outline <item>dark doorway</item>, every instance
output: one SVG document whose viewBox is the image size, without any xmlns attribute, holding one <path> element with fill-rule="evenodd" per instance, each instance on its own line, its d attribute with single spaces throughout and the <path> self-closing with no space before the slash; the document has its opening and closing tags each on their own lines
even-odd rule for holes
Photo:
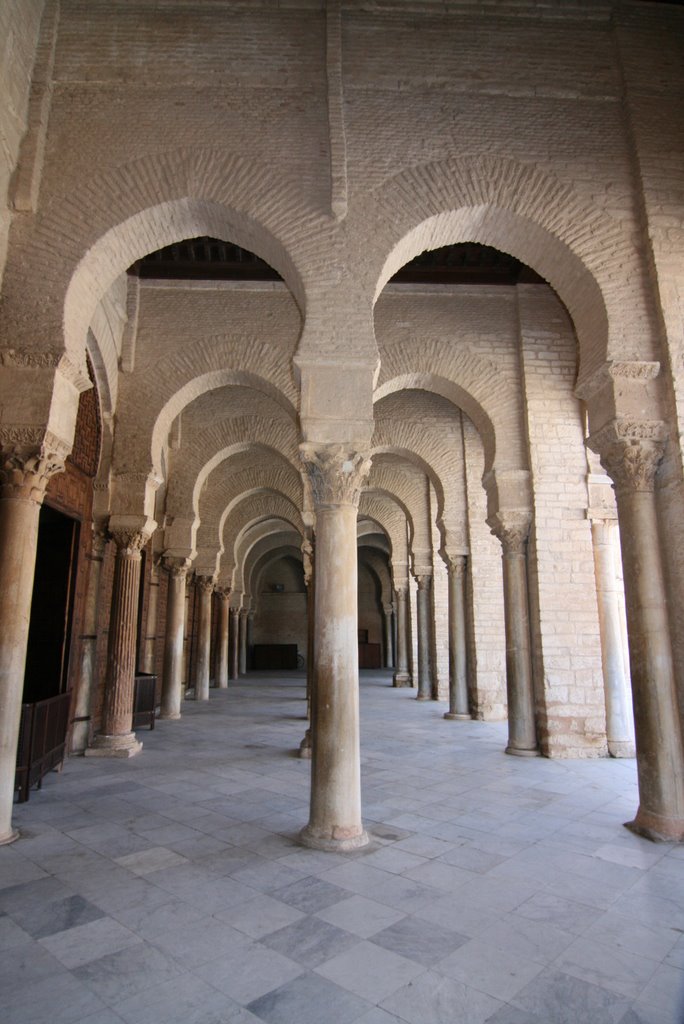
<svg viewBox="0 0 684 1024">
<path fill-rule="evenodd" d="M 79 533 L 79 522 L 44 504 L 40 513 L 35 576 L 30 618 L 23 701 L 32 703 L 56 696 L 67 691 L 69 660 Z"/>
</svg>

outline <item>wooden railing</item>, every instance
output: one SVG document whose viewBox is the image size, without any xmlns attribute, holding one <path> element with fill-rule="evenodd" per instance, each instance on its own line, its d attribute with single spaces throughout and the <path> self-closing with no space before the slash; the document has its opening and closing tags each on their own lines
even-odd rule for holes
<svg viewBox="0 0 684 1024">
<path fill-rule="evenodd" d="M 71 697 L 71 693 L 65 693 L 58 696 L 34 703 L 22 704 L 15 779 L 15 789 L 18 793 L 18 802 L 24 802 L 29 799 L 30 788 L 34 786 L 40 788 L 44 775 L 51 770 L 62 766 L 65 755 L 65 747 Z"/>
</svg>

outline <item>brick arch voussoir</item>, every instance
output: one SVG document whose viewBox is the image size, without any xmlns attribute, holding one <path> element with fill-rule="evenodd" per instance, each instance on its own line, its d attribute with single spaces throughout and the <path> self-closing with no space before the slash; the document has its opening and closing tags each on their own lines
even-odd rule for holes
<svg viewBox="0 0 684 1024">
<path fill-rule="evenodd" d="M 219 522 L 244 495 L 271 492 L 283 494 L 297 507 L 301 509 L 303 498 L 303 487 L 302 478 L 293 469 L 275 465 L 256 465 L 237 473 L 231 472 L 230 465 L 224 462 L 218 469 L 205 491 L 197 496 L 197 503 L 193 510 L 195 515 L 201 524 Z"/>
<path fill-rule="evenodd" d="M 263 521 L 279 519 L 288 524 L 303 537 L 304 533 L 304 524 L 299 510 L 285 496 L 277 494 L 249 495 L 231 509 L 231 514 L 221 523 L 221 575 L 225 578 L 233 578 L 236 562 L 235 556 L 240 538 L 252 525 Z"/>
<path fill-rule="evenodd" d="M 217 235 L 256 252 L 282 275 L 303 313 L 306 307 L 306 273 L 296 249 L 312 250 L 321 213 L 308 203 L 298 183 L 283 178 L 268 166 L 215 147 L 181 147 L 173 150 L 149 155 L 91 177 L 74 190 L 52 197 L 40 210 L 31 233 L 23 242 L 16 265 L 9 259 L 6 284 L 17 313 L 28 302 L 26 329 L 39 312 L 53 330 L 59 325 L 63 330 L 65 348 L 70 351 L 83 351 L 88 324 L 100 299 L 114 280 L 138 258 L 182 238 L 208 234 Z M 41 310 L 36 310 L 30 294 L 40 296 Z"/>
<path fill-rule="evenodd" d="M 374 405 L 387 396 L 406 390 L 424 390 L 445 398 L 458 408 L 463 410 L 476 427 L 484 448 L 486 470 L 496 466 L 526 468 L 525 444 L 521 434 L 519 418 L 515 405 L 507 399 L 497 405 L 488 386 L 490 379 L 499 390 L 500 385 L 492 369 L 492 374 L 484 374 L 480 377 L 473 376 L 472 371 L 460 379 L 449 378 L 429 372 L 406 372 L 385 380 L 377 387 L 374 396 Z"/>
<path fill-rule="evenodd" d="M 623 336 L 626 323 L 631 323 L 630 344 L 638 348 L 650 326 L 641 304 L 643 269 L 637 246 L 618 221 L 581 198 L 571 186 L 538 166 L 494 155 L 470 158 L 456 157 L 409 168 L 382 183 L 373 193 L 377 220 L 375 300 L 389 278 L 403 265 L 423 250 L 461 241 L 473 241 L 494 246 L 526 262 L 552 285 L 568 308 L 578 334 L 583 373 L 604 361 L 609 350 L 609 335 Z"/>
<path fill-rule="evenodd" d="M 249 593 L 253 598 L 255 594 L 254 580 L 258 578 L 270 559 L 279 557 L 279 552 L 285 551 L 293 557 L 298 556 L 302 562 L 301 546 L 297 543 L 300 537 L 291 530 L 287 531 L 282 529 L 276 532 L 272 532 L 257 540 L 250 536 L 244 539 L 240 546 L 236 566 L 239 578 L 241 578 L 243 592 Z"/>
</svg>

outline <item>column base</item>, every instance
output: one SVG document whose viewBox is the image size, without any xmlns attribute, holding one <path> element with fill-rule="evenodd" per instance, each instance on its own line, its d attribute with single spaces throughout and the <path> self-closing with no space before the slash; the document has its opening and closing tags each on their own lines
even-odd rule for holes
<svg viewBox="0 0 684 1024">
<path fill-rule="evenodd" d="M 311 732 L 308 728 L 299 746 L 299 757 L 303 759 L 312 759 L 312 753 Z"/>
<path fill-rule="evenodd" d="M 396 688 L 413 688 L 413 683 L 411 677 L 408 673 L 404 673 L 396 672 L 393 677 L 393 686 Z"/>
<path fill-rule="evenodd" d="M 444 719 L 452 721 L 470 721 L 472 717 L 468 714 L 462 714 L 456 713 L 448 712 L 443 715 Z"/>
<path fill-rule="evenodd" d="M 85 750 L 85 757 L 103 757 L 130 758 L 137 755 L 142 749 L 143 745 L 141 741 L 137 740 L 135 732 L 121 735 L 112 735 L 98 734 L 93 738 L 92 745 Z"/>
<path fill-rule="evenodd" d="M 172 712 L 164 713 L 163 711 L 158 716 L 159 720 L 181 720 L 181 712 Z"/>
<path fill-rule="evenodd" d="M 432 700 L 432 699 L 431 695 L 429 695 L 418 693 L 415 699 L 418 701 L 427 701 Z"/>
<path fill-rule="evenodd" d="M 645 811 L 640 807 L 634 820 L 630 822 L 625 823 L 625 827 L 634 833 L 654 842 L 684 842 L 684 818 L 672 818 Z"/>
<path fill-rule="evenodd" d="M 535 749 L 518 748 L 508 745 L 505 749 L 506 754 L 524 757 L 537 757 L 541 756 L 539 749 Z"/>
<path fill-rule="evenodd" d="M 19 839 L 20 834 L 18 830 L 12 827 L 9 832 L 0 838 L 0 846 L 8 845 L 14 842 Z"/>
<path fill-rule="evenodd" d="M 369 842 L 369 838 L 365 829 L 353 836 L 340 836 L 330 835 L 329 831 L 321 832 L 308 825 L 299 833 L 299 841 L 306 847 L 327 852 L 349 852 L 366 846 Z"/>
<path fill-rule="evenodd" d="M 608 740 L 608 748 L 609 756 L 615 758 L 636 758 L 636 749 L 634 743 L 630 741 L 622 741 Z"/>
</svg>

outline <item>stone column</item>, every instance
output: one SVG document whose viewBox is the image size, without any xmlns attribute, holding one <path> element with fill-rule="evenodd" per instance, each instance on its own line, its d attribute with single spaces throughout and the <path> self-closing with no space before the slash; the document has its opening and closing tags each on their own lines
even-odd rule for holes
<svg viewBox="0 0 684 1024">
<path fill-rule="evenodd" d="M 393 686 L 398 687 L 409 687 L 413 685 L 409 671 L 408 656 L 408 632 L 407 628 L 408 618 L 408 587 L 405 583 L 396 587 L 397 603 L 397 666 L 393 678 Z"/>
<path fill-rule="evenodd" d="M 300 837 L 305 846 L 332 851 L 347 851 L 366 845 L 369 840 L 362 824 L 360 783 L 357 572 L 356 520 L 361 488 L 370 468 L 370 458 L 339 446 L 305 444 L 299 449 L 312 487 L 315 514 L 316 558 L 314 661 L 315 690 L 312 711 L 312 773 L 310 819 Z"/>
<path fill-rule="evenodd" d="M 91 719 L 93 693 L 96 682 L 96 663 L 99 617 L 101 575 L 107 541 L 106 532 L 94 527 L 91 551 L 88 556 L 89 568 L 81 641 L 81 652 L 78 688 L 72 710 L 73 723 L 71 742 L 71 750 L 73 754 L 83 754 L 90 741 Z"/>
<path fill-rule="evenodd" d="M 155 650 L 157 634 L 157 615 L 159 591 L 159 562 L 153 558 L 150 579 L 147 612 L 140 670 L 145 673 L 153 674 L 155 670 Z"/>
<path fill-rule="evenodd" d="M 384 621 L 385 668 L 394 668 L 394 663 L 392 645 L 392 616 L 393 608 L 391 604 L 383 606 Z"/>
<path fill-rule="evenodd" d="M 227 688 L 228 684 L 229 625 L 229 601 L 230 589 L 220 588 L 217 590 L 218 602 L 218 632 L 216 682 L 218 688 Z"/>
<path fill-rule="evenodd" d="M 64 462 L 68 449 L 59 441 L 48 436 L 40 447 L 0 437 L 0 565 L 2 569 L 2 585 L 0 589 L 0 770 L 0 845 L 14 841 L 18 835 L 11 822 L 14 793 L 14 783 L 26 655 L 35 568 L 39 515 L 49 478 L 64 469 Z"/>
<path fill-rule="evenodd" d="M 425 573 L 418 573 L 416 579 L 418 588 L 417 601 L 418 641 L 418 692 L 415 700 L 428 700 L 432 698 L 431 647 L 431 593 L 432 575 Z"/>
<path fill-rule="evenodd" d="M 247 621 L 248 611 L 244 607 L 240 612 L 239 625 L 239 675 L 246 675 L 247 669 Z"/>
<path fill-rule="evenodd" d="M 615 483 L 623 562 L 640 802 L 636 817 L 627 827 L 654 840 L 684 840 L 684 751 L 677 703 L 666 594 L 654 490 L 656 472 L 665 452 L 665 425 L 657 421 L 614 420 L 588 439 L 589 446 L 600 455 L 603 466 Z"/>
<path fill-rule="evenodd" d="M 449 627 L 449 710 L 443 717 L 448 720 L 470 720 L 467 680 L 466 595 L 465 591 L 466 577 L 466 555 L 446 557 L 449 581 L 448 607 Z"/>
<path fill-rule="evenodd" d="M 122 516 L 110 518 L 109 530 L 117 546 L 116 562 L 113 587 L 101 732 L 94 737 L 92 744 L 85 752 L 87 756 L 131 757 L 140 752 L 142 745 L 132 730 L 137 623 L 142 548 L 148 541 L 156 525 L 152 520 Z"/>
<path fill-rule="evenodd" d="M 502 555 L 505 621 L 508 716 L 508 742 L 506 753 L 522 756 L 539 756 L 536 728 L 531 653 L 528 586 L 527 579 L 527 542 L 532 514 L 524 511 L 501 511 L 488 521 L 492 531 L 502 543 Z"/>
<path fill-rule="evenodd" d="M 185 560 L 166 559 L 165 564 L 168 574 L 167 602 L 160 718 L 174 720 L 180 719 L 183 685 L 183 663 L 186 605 L 186 583 L 188 567 Z"/>
<path fill-rule="evenodd" d="M 246 625 L 246 643 L 247 647 L 246 656 L 246 670 L 251 670 L 252 664 L 252 651 L 254 644 L 253 634 L 254 630 L 255 609 L 250 609 L 247 614 Z"/>
<path fill-rule="evenodd" d="M 634 727 L 629 677 L 626 669 L 623 642 L 623 630 L 620 588 L 616 571 L 617 544 L 617 524 L 615 520 L 593 517 L 592 522 L 592 534 L 600 630 L 603 673 L 606 707 L 606 731 L 609 754 L 614 757 L 635 757 Z"/>
<path fill-rule="evenodd" d="M 229 679 L 233 680 L 237 680 L 239 675 L 239 609 L 235 608 L 230 608 L 229 650 Z"/>
<path fill-rule="evenodd" d="M 195 701 L 205 701 L 209 699 L 211 638 L 211 607 L 214 584 L 211 576 L 196 576 L 196 585 L 198 589 L 199 597 L 197 644 L 197 652 L 195 668 Z"/>
<path fill-rule="evenodd" d="M 312 717 L 312 704 L 314 685 L 314 592 L 315 588 L 314 579 L 314 553 L 313 536 L 309 526 L 306 531 L 312 536 L 307 536 L 301 546 L 303 561 L 304 578 L 307 595 L 307 642 L 306 665 L 306 684 L 307 718 L 311 723 Z M 311 726 L 308 727 L 299 746 L 299 757 L 311 760 L 312 752 L 312 745 Z"/>
</svg>

